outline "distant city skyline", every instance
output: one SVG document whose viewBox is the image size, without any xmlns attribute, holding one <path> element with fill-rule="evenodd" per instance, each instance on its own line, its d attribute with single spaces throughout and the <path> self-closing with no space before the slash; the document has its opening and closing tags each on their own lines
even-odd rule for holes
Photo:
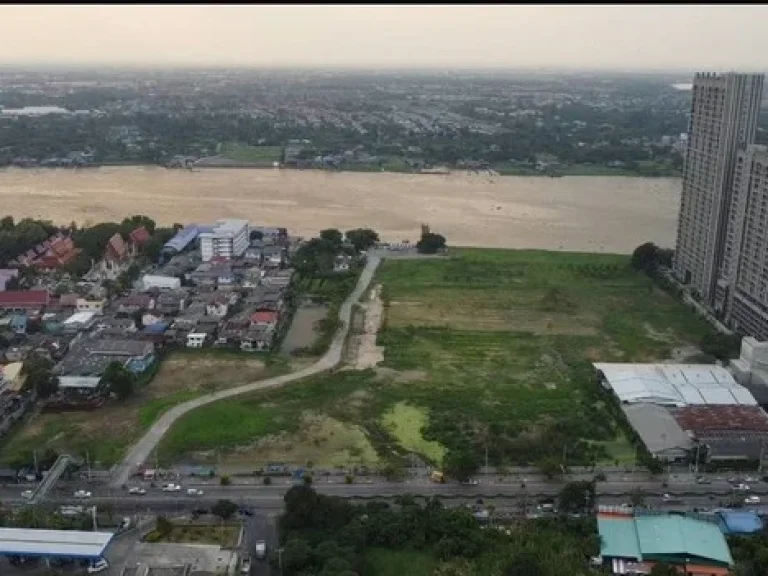
<svg viewBox="0 0 768 576">
<path fill-rule="evenodd" d="M 561 5 L 365 6 L 272 5 L 104 6 L 5 5 L 0 8 L 3 33 L 0 37 L 0 65 L 139 66 L 215 66 L 284 68 L 417 69 L 562 70 L 668 72 L 686 72 L 696 70 L 756 72 L 768 71 L 768 37 L 763 30 L 768 18 L 768 5 L 663 5 L 565 6 Z"/>
</svg>

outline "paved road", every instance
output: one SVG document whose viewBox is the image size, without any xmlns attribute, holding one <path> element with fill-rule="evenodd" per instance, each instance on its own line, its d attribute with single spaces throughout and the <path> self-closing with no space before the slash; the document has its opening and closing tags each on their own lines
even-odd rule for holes
<svg viewBox="0 0 768 576">
<path fill-rule="evenodd" d="M 340 308 L 339 315 L 341 325 L 325 355 L 311 366 L 293 373 L 255 382 L 238 387 L 213 393 L 178 405 L 163 414 L 138 442 L 133 446 L 116 471 L 111 484 L 116 487 L 126 484 L 140 465 L 144 463 L 170 428 L 178 419 L 192 410 L 216 401 L 260 390 L 278 387 L 328 370 L 337 366 L 340 362 L 345 341 L 348 333 L 352 308 L 369 285 L 381 260 L 378 255 L 369 255 L 367 263 L 354 290 Z"/>
</svg>

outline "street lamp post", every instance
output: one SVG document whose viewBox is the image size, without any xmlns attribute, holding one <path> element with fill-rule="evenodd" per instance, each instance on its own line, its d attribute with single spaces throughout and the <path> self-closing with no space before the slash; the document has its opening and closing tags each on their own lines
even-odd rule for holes
<svg viewBox="0 0 768 576">
<path fill-rule="evenodd" d="M 280 576 L 283 576 L 283 572 L 282 557 L 283 548 L 278 548 L 278 556 L 279 564 Z"/>
</svg>

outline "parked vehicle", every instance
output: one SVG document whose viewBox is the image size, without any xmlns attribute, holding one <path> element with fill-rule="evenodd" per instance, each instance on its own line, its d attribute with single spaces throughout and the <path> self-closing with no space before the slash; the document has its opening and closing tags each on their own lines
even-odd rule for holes
<svg viewBox="0 0 768 576">
<path fill-rule="evenodd" d="M 437 483 L 445 483 L 445 480 L 443 472 L 439 471 L 433 471 L 431 474 L 431 481 Z"/>
<path fill-rule="evenodd" d="M 251 566 L 251 562 L 250 557 L 246 556 L 245 556 L 242 561 L 241 568 L 240 570 L 241 574 L 246 575 L 250 574 Z"/>
<path fill-rule="evenodd" d="M 83 490 L 78 490 L 74 492 L 74 497 L 80 499 L 86 499 L 91 497 L 91 492 Z"/>
<path fill-rule="evenodd" d="M 260 540 L 255 543 L 255 549 L 256 557 L 260 560 L 265 559 L 267 554 L 267 546 L 265 541 Z"/>
<path fill-rule="evenodd" d="M 21 493 L 21 497 L 25 499 L 32 499 L 33 495 L 33 491 L 31 490 L 27 490 Z"/>
<path fill-rule="evenodd" d="M 745 498 L 744 503 L 747 504 L 759 504 L 760 500 L 759 496 L 755 495 L 752 495 Z"/>
<path fill-rule="evenodd" d="M 87 571 L 89 574 L 93 574 L 101 572 L 107 569 L 109 566 L 108 562 L 103 557 L 97 561 L 93 563 L 88 566 Z"/>
<path fill-rule="evenodd" d="M 128 492 L 131 495 L 146 495 L 147 492 L 145 488 L 140 487 L 131 487 Z"/>
</svg>

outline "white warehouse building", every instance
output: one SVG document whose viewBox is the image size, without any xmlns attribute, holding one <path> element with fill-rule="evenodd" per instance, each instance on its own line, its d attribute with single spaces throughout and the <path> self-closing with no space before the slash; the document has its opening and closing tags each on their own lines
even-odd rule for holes
<svg viewBox="0 0 768 576">
<path fill-rule="evenodd" d="M 748 389 L 736 382 L 730 372 L 723 367 L 712 365 L 674 364 L 644 364 L 594 363 L 594 367 L 603 386 L 612 390 L 620 401 L 627 404 L 646 403 L 672 407 L 679 407 L 709 405 L 730 405 L 757 406 L 757 402 Z"/>
<path fill-rule="evenodd" d="M 201 257 L 205 263 L 217 257 L 229 259 L 243 255 L 250 242 L 250 236 L 249 221 L 240 219 L 218 220 L 212 231 L 199 234 Z"/>
</svg>

